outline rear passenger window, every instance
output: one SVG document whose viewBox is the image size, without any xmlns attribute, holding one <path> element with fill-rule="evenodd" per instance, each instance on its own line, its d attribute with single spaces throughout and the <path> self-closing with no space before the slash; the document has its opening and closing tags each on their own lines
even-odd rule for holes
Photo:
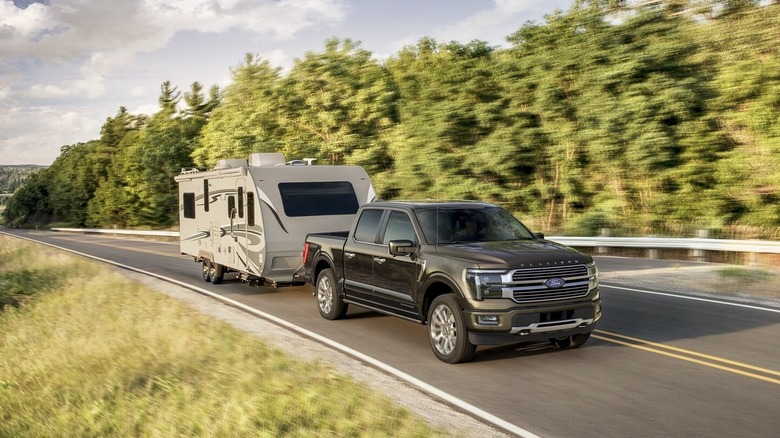
<svg viewBox="0 0 780 438">
<path fill-rule="evenodd" d="M 361 215 L 355 231 L 355 236 L 356 241 L 375 243 L 379 226 L 383 212 L 383 210 L 371 209 L 366 209 Z"/>
</svg>

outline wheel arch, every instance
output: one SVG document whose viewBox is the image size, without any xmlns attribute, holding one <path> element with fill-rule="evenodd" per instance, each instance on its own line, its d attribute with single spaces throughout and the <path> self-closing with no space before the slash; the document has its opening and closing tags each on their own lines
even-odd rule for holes
<svg viewBox="0 0 780 438">
<path fill-rule="evenodd" d="M 335 269 L 334 264 L 331 259 L 323 254 L 320 254 L 313 260 L 312 265 L 312 279 L 315 283 L 319 276 L 322 271 L 326 269 L 332 269 L 336 280 L 336 286 L 338 291 L 339 276 Z"/>
<path fill-rule="evenodd" d="M 209 251 L 201 250 L 198 253 L 198 257 L 195 261 L 201 261 L 205 259 L 212 261 L 214 260 L 213 254 Z"/>
<path fill-rule="evenodd" d="M 459 303 L 461 300 L 459 289 L 455 282 L 451 279 L 442 275 L 430 277 L 424 285 L 423 290 L 424 290 L 422 304 L 420 309 L 422 322 L 427 323 L 428 312 L 431 304 L 435 298 L 441 295 L 452 293 L 456 294 L 456 299 Z"/>
</svg>

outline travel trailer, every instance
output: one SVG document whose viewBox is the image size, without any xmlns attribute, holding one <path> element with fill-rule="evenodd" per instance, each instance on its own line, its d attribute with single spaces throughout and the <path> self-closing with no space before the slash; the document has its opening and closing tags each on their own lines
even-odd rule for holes
<svg viewBox="0 0 780 438">
<path fill-rule="evenodd" d="M 283 154 L 273 153 L 251 154 L 248 161 L 243 159 L 221 159 L 212 171 L 186 170 L 174 178 L 179 183 L 180 253 L 192 256 L 196 262 L 201 263 L 203 280 L 218 284 L 223 281 L 225 274 L 236 273 L 239 279 L 258 284 L 268 282 L 274 286 L 298 282 L 295 275 L 302 267 L 301 251 L 307 233 L 339 231 L 350 228 L 359 207 L 376 199 L 375 191 L 365 170 L 357 166 L 310 165 L 312 160 L 298 160 L 287 163 Z"/>
</svg>

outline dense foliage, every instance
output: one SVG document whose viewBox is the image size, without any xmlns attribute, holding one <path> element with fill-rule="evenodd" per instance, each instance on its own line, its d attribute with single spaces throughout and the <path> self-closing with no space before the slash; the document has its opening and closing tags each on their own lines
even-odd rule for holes
<svg viewBox="0 0 780 438">
<path fill-rule="evenodd" d="M 129 115 L 125 109 L 106 121 L 100 139 L 64 148 L 61 156 L 10 201 L 4 216 L 8 222 L 58 221 L 95 226 L 170 226 L 176 223 L 176 193 L 172 177 L 184 166 L 212 167 L 218 159 L 245 157 L 252 152 L 281 151 L 289 158 L 317 157 L 319 163 L 364 165 L 383 198 L 485 199 L 506 206 L 535 228 L 550 232 L 591 234 L 606 226 L 621 228 L 624 233 L 686 233 L 702 228 L 741 232 L 742 236 L 779 237 L 780 224 L 780 12 L 778 2 L 743 0 L 662 0 L 638 3 L 615 0 L 579 0 L 569 11 L 554 11 L 541 23 L 527 23 L 506 38 L 512 46 L 500 50 L 479 41 L 442 43 L 426 37 L 380 63 L 352 40 L 328 40 L 323 52 L 309 52 L 286 72 L 251 54 L 233 70 L 233 82 L 224 90 L 213 89 L 207 99 L 196 82 L 181 103 L 176 89 L 163 83 L 159 112 L 148 118 Z"/>
</svg>

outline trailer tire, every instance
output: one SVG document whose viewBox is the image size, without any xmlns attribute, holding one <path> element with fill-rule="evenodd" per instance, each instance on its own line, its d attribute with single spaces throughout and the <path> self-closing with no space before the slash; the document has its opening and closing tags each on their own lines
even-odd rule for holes
<svg viewBox="0 0 780 438">
<path fill-rule="evenodd" d="M 330 320 L 335 320 L 343 318 L 346 314 L 348 309 L 348 304 L 344 302 L 342 297 L 337 290 L 336 285 L 335 277 L 332 269 L 328 268 L 321 271 L 317 277 L 316 288 L 315 292 L 320 315 L 324 318 Z"/>
<path fill-rule="evenodd" d="M 211 281 L 211 262 L 206 258 L 202 259 L 202 273 L 203 279 L 206 283 Z"/>
<path fill-rule="evenodd" d="M 212 262 L 210 269 L 210 279 L 213 284 L 217 285 L 223 283 L 224 273 L 224 266 L 220 264 Z"/>
</svg>

